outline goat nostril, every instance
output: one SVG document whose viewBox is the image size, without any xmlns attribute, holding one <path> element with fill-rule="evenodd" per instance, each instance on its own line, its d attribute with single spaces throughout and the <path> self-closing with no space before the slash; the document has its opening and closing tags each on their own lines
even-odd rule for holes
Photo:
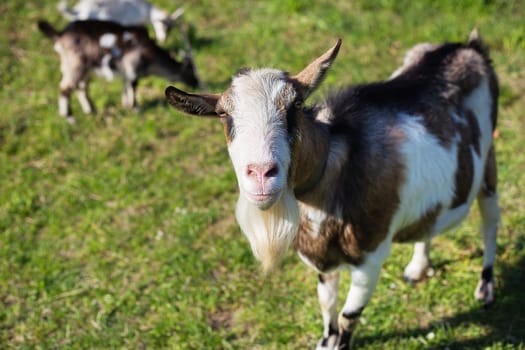
<svg viewBox="0 0 525 350">
<path fill-rule="evenodd" d="M 249 177 L 255 178 L 259 178 L 261 177 L 261 173 L 260 168 L 256 165 L 248 165 L 246 169 L 246 175 Z"/>
<path fill-rule="evenodd" d="M 269 167 L 264 174 L 264 177 L 273 177 L 277 176 L 277 175 L 279 171 L 277 166 L 275 165 L 273 165 Z"/>
</svg>

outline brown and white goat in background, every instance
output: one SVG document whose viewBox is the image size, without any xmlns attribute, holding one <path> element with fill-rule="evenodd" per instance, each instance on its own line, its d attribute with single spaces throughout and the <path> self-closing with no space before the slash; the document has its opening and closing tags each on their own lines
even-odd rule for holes
<svg viewBox="0 0 525 350">
<path fill-rule="evenodd" d="M 90 19 L 116 22 L 122 25 L 130 26 L 133 25 L 146 25 L 150 22 L 153 27 L 157 40 L 162 43 L 166 40 L 168 34 L 184 11 L 181 7 L 171 14 L 163 10 L 144 0 L 81 0 L 75 4 L 73 8 L 69 8 L 66 1 L 59 2 L 58 9 L 68 21 L 86 20 Z"/>
<path fill-rule="evenodd" d="M 406 279 L 414 281 L 421 279 L 429 265 L 430 240 L 436 235 L 457 225 L 466 217 L 473 202 L 477 198 L 481 214 L 484 246 L 483 270 L 474 296 L 487 305 L 494 300 L 493 268 L 499 212 L 496 190 L 496 162 L 492 136 L 497 117 L 498 83 L 488 56 L 475 30 L 465 44 L 447 44 L 432 46 L 417 46 L 394 77 L 387 81 L 345 88 L 314 107 L 304 108 L 304 101 L 320 84 L 339 51 L 341 41 L 296 75 L 273 69 L 245 69 L 235 75 L 229 88 L 223 94 L 189 94 L 172 87 L 166 89 L 167 100 L 176 108 L 191 115 L 219 117 L 224 126 L 229 151 L 240 189 L 235 217 L 265 270 L 273 269 L 291 244 L 302 259 L 319 273 L 318 292 L 324 324 L 323 336 L 317 345 L 317 349 L 348 349 L 359 317 L 375 289 L 383 262 L 389 254 L 393 241 L 415 241 L 414 255 L 404 272 Z M 351 285 L 341 313 L 337 313 L 337 294 L 339 271 L 345 269 L 351 271 Z"/>
<path fill-rule="evenodd" d="M 148 35 L 146 28 L 139 26 L 123 26 L 114 22 L 91 20 L 70 22 L 62 31 L 57 31 L 46 21 L 38 21 L 38 28 L 55 42 L 54 48 L 60 56 L 62 78 L 60 83 L 59 114 L 70 121 L 74 121 L 71 113 L 70 96 L 74 90 L 78 90 L 78 98 L 84 113 L 93 113 L 94 109 L 88 95 L 88 85 L 91 71 L 96 71 L 110 81 L 116 73 L 122 74 L 124 81 L 124 87 L 122 95 L 122 103 L 125 107 L 136 108 L 136 88 L 140 78 L 150 75 L 156 75 L 171 81 L 181 81 L 192 87 L 197 87 L 199 83 L 192 60 L 186 56 L 181 63 L 174 59 L 169 52 L 161 48 Z"/>
</svg>

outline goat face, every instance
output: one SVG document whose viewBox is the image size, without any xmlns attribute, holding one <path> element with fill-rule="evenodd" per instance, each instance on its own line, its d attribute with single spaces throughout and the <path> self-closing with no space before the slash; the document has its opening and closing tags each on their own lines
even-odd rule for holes
<svg viewBox="0 0 525 350">
<path fill-rule="evenodd" d="M 287 180 L 291 162 L 291 153 L 294 129 L 288 128 L 297 122 L 287 119 L 288 111 L 293 104 L 298 94 L 289 80 L 287 74 L 281 71 L 269 69 L 244 70 L 235 76 L 229 90 L 221 96 L 216 107 L 225 128 L 229 152 L 237 177 L 241 194 L 250 202 L 261 209 L 266 209 L 272 206 L 281 196 L 283 192 L 287 187 Z M 292 115 L 290 119 L 298 117 Z"/>
<path fill-rule="evenodd" d="M 293 183 L 290 182 L 294 156 L 293 151 L 298 132 L 297 127 L 300 122 L 300 107 L 303 102 L 320 83 L 337 54 L 341 43 L 340 39 L 336 45 L 310 64 L 300 73 L 295 76 L 290 76 L 283 71 L 272 69 L 244 69 L 235 75 L 229 88 L 223 94 L 188 94 L 169 86 L 166 91 L 167 100 L 176 108 L 191 115 L 212 116 L 219 116 L 224 126 L 230 155 L 237 177 L 241 194 L 251 203 L 263 210 L 270 208 L 280 199 L 284 191 L 293 189 Z"/>
<path fill-rule="evenodd" d="M 287 250 L 297 233 L 299 222 L 299 209 L 294 194 L 294 159 L 298 157 L 295 151 L 300 145 L 301 106 L 304 99 L 318 86 L 337 54 L 341 43 L 340 39 L 335 46 L 305 68 L 301 73 L 292 77 L 282 71 L 271 69 L 242 70 L 233 79 L 231 86 L 223 94 L 189 94 L 170 86 L 166 90 L 167 100 L 176 108 L 191 115 L 210 116 L 219 116 L 224 126 L 229 152 L 236 174 L 240 190 L 240 195 L 236 209 L 236 218 L 242 230 L 249 240 L 255 257 L 261 261 L 264 270 L 268 271 L 277 265 Z"/>
<path fill-rule="evenodd" d="M 192 88 L 196 88 L 202 85 L 198 78 L 193 59 L 189 55 L 183 59 L 182 64 L 180 71 L 180 80 Z"/>
</svg>

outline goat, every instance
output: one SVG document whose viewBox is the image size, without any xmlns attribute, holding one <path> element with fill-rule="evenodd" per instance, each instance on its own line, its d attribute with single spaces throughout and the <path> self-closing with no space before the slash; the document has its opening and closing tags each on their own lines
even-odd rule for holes
<svg viewBox="0 0 525 350">
<path fill-rule="evenodd" d="M 159 42 L 165 42 L 168 34 L 176 21 L 184 12 L 182 8 L 178 9 L 170 15 L 165 11 L 155 6 L 144 0 L 81 0 L 72 8 L 68 8 L 66 1 L 61 1 L 58 6 L 59 11 L 70 21 L 94 19 L 96 20 L 113 21 L 125 26 L 136 25 L 144 25 L 151 23 L 154 29 L 155 35 Z"/>
<path fill-rule="evenodd" d="M 59 114 L 72 122 L 74 120 L 71 114 L 70 97 L 73 90 L 78 89 L 78 97 L 84 113 L 93 113 L 94 109 L 87 92 L 90 71 L 94 70 L 111 80 L 115 73 L 121 73 L 124 78 L 124 87 L 122 95 L 122 102 L 125 107 L 136 108 L 136 88 L 138 84 L 139 78 L 149 75 L 155 75 L 163 77 L 171 81 L 182 81 L 193 88 L 200 85 L 195 73 L 195 68 L 191 59 L 185 58 L 181 63 L 172 58 L 168 52 L 161 48 L 149 37 L 146 29 L 141 26 L 125 26 L 112 22 L 92 20 L 70 22 L 61 32 L 55 30 L 47 21 L 38 21 L 38 28 L 55 42 L 54 48 L 60 56 L 62 77 L 60 84 Z"/>
<path fill-rule="evenodd" d="M 306 108 L 303 103 L 319 85 L 338 54 L 342 40 L 296 75 L 270 68 L 240 70 L 233 78 L 230 87 L 222 94 L 190 94 L 170 86 L 165 91 L 168 102 L 183 113 L 200 116 L 218 116 L 224 127 L 229 152 L 238 182 L 240 193 L 236 208 L 236 218 L 254 253 L 266 271 L 272 271 L 291 244 L 297 250 L 301 259 L 319 273 L 318 292 L 324 327 L 317 349 L 348 349 L 359 318 L 375 289 L 383 262 L 390 252 L 392 242 L 416 242 L 413 256 L 403 273 L 408 281 L 419 281 L 430 266 L 429 251 L 431 238 L 459 224 L 467 215 L 473 201 L 477 197 L 482 219 L 482 231 L 485 248 L 481 276 L 474 296 L 487 305 L 494 301 L 493 268 L 499 212 L 496 190 L 497 179 L 495 154 L 492 137 L 497 117 L 498 82 L 487 52 L 477 32 L 473 31 L 465 44 L 453 43 L 416 48 L 395 76 L 386 81 L 348 87 L 332 94 L 322 103 Z M 351 285 L 341 313 L 337 314 L 337 290 L 340 269 L 350 269 Z"/>
</svg>

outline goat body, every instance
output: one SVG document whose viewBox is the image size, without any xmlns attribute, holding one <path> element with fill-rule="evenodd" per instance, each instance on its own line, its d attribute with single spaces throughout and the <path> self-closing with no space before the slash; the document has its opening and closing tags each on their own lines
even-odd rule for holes
<svg viewBox="0 0 525 350">
<path fill-rule="evenodd" d="M 239 184 L 240 194 L 235 215 L 256 256 L 268 271 L 275 266 L 291 244 L 303 260 L 319 272 L 318 291 L 325 331 L 317 349 L 347 349 L 359 317 L 374 291 L 383 262 L 388 255 L 393 241 L 415 241 L 414 256 L 404 271 L 405 279 L 412 281 L 420 280 L 430 266 L 429 243 L 434 236 L 457 225 L 466 217 L 473 202 L 477 197 L 482 219 L 482 230 L 485 247 L 481 277 L 475 292 L 476 298 L 489 305 L 494 299 L 492 270 L 494 261 L 499 210 L 496 192 L 497 174 L 492 136 L 497 117 L 498 82 L 477 31 L 473 31 L 466 44 L 418 45 L 409 52 L 402 67 L 387 81 L 345 88 L 314 107 L 304 108 L 303 102 L 321 82 L 338 53 L 341 41 L 295 76 L 276 69 L 244 69 L 234 77 L 230 87 L 223 94 L 189 94 L 172 87 L 166 89 L 167 100 L 177 109 L 192 115 L 218 115 L 223 123 L 229 151 Z M 338 316 L 336 307 L 339 272 L 344 267 L 351 271 L 351 286 L 342 310 Z"/>
<path fill-rule="evenodd" d="M 151 23 L 155 31 L 155 35 L 160 42 L 164 42 L 175 21 L 182 15 L 183 10 L 179 9 L 170 15 L 165 11 L 155 6 L 144 0 L 81 0 L 72 8 L 68 8 L 66 1 L 61 1 L 58 7 L 61 13 L 70 21 L 91 19 L 117 22 L 123 25 L 144 25 Z"/>
<path fill-rule="evenodd" d="M 54 48 L 60 56 L 62 77 L 60 84 L 59 115 L 71 118 L 70 95 L 74 90 L 78 88 L 80 102 L 84 113 L 93 113 L 93 106 L 87 94 L 89 74 L 94 69 L 110 81 L 117 72 L 124 76 L 124 88 L 122 96 L 122 104 L 127 107 L 136 108 L 136 88 L 140 77 L 155 75 L 166 78 L 170 81 L 181 81 L 193 87 L 198 85 L 192 61 L 187 58 L 181 63 L 172 58 L 170 53 L 161 48 L 149 37 L 146 29 L 141 26 L 123 26 L 113 22 L 93 20 L 71 22 L 60 32 L 56 30 L 48 23 L 40 20 L 38 24 L 40 30 L 55 42 Z"/>
</svg>

